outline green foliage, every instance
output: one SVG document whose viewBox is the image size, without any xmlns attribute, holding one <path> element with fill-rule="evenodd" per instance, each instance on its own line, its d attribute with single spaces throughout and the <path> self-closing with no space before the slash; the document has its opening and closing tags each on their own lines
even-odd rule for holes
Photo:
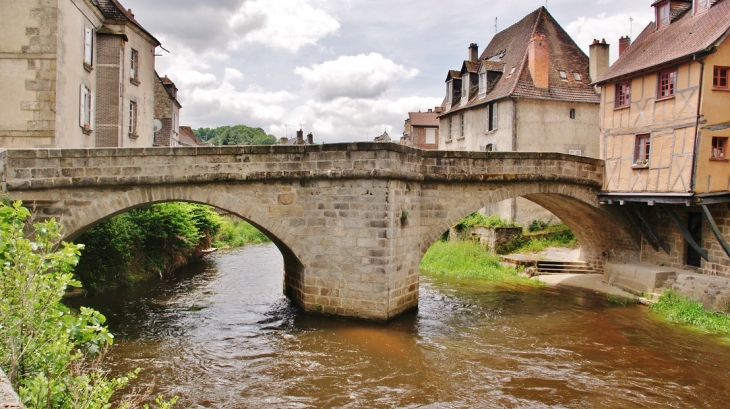
<svg viewBox="0 0 730 409">
<path fill-rule="evenodd" d="M 277 138 L 271 135 L 266 134 L 262 128 L 252 128 L 242 125 L 226 126 L 215 128 L 200 128 L 193 131 L 196 137 L 201 140 L 212 143 L 214 145 L 268 145 L 277 143 Z"/>
<path fill-rule="evenodd" d="M 103 349 L 112 344 L 113 338 L 104 325 L 105 317 L 94 310 L 83 308 L 79 314 L 73 314 L 60 301 L 68 287 L 79 287 L 80 283 L 73 279 L 72 269 L 77 263 L 82 246 L 58 242 L 61 236 L 61 226 L 54 220 L 34 224 L 34 239 L 26 238 L 24 227 L 30 213 L 18 202 L 10 206 L 0 203 L 0 297 L 3 301 L 0 306 L 0 364 L 27 408 L 109 408 L 108 402 L 114 392 L 125 386 L 137 373 L 131 373 L 124 377 L 109 378 L 99 366 Z"/>
<path fill-rule="evenodd" d="M 627 297 L 611 294 L 607 294 L 607 301 L 610 303 L 625 306 L 635 305 L 639 303 L 638 299 L 634 297 Z"/>
<path fill-rule="evenodd" d="M 213 245 L 216 247 L 239 247 L 248 244 L 255 244 L 269 242 L 269 238 L 250 224 L 244 221 L 240 221 L 233 223 L 224 219 L 220 229 L 213 241 Z"/>
<path fill-rule="evenodd" d="M 528 229 L 528 231 L 533 232 L 537 231 L 544 230 L 549 226 L 548 222 L 540 220 L 534 220 L 529 224 Z"/>
<path fill-rule="evenodd" d="M 692 301 L 673 290 L 668 290 L 660 297 L 659 301 L 651 306 L 651 309 L 659 314 L 669 321 L 679 323 L 687 324 L 698 327 L 711 332 L 726 335 L 730 335 L 730 316 L 726 314 L 713 312 L 706 310 L 700 302 Z"/>
<path fill-rule="evenodd" d="M 171 202 L 151 205 L 119 215 L 94 227 L 78 238 L 77 242 L 85 244 L 86 249 L 77 269 L 77 273 L 83 283 L 92 290 L 99 291 L 130 284 L 136 276 L 142 276 L 150 274 L 165 275 L 193 255 L 195 248 L 208 246 L 210 238 L 217 234 L 222 222 L 220 216 L 207 206 L 189 203 Z"/>
<path fill-rule="evenodd" d="M 457 231 L 467 231 L 475 226 L 483 226 L 492 228 L 499 227 L 521 227 L 521 225 L 515 222 L 505 220 L 496 215 L 485 216 L 478 212 L 474 212 L 462 220 L 454 226 Z"/>
<path fill-rule="evenodd" d="M 489 253 L 479 244 L 467 241 L 461 242 L 453 242 L 437 241 L 427 252 L 421 262 L 420 267 L 423 273 L 427 275 L 463 278 L 480 279 L 493 282 L 508 283 L 523 283 L 540 286 L 540 282 L 526 277 L 519 276 L 517 270 L 501 266 L 499 257 Z"/>
</svg>

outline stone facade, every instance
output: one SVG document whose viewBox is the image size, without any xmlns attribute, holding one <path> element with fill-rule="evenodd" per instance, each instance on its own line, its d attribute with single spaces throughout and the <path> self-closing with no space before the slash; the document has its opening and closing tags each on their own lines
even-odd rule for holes
<svg viewBox="0 0 730 409">
<path fill-rule="evenodd" d="M 555 153 L 485 153 L 424 151 L 393 144 L 359 143 L 326 145 L 67 150 L 0 150 L 0 169 L 5 175 L 4 189 L 10 198 L 36 205 L 39 217 L 57 217 L 64 225 L 69 240 L 108 217 L 148 203 L 168 201 L 188 201 L 205 203 L 232 213 L 252 223 L 270 237 L 284 255 L 286 293 L 307 311 L 385 321 L 418 305 L 418 264 L 429 247 L 450 227 L 469 214 L 492 203 L 522 196 L 552 211 L 572 229 L 582 245 L 582 257 L 600 272 L 607 257 L 631 261 L 639 260 L 638 239 L 619 214 L 596 203 L 604 172 L 601 161 Z"/>
</svg>

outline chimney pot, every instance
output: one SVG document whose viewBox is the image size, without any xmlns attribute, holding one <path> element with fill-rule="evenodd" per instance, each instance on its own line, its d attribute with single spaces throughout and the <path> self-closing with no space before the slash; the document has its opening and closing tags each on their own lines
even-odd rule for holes
<svg viewBox="0 0 730 409">
<path fill-rule="evenodd" d="M 619 57 L 622 55 L 625 50 L 629 47 L 631 43 L 631 38 L 630 40 L 629 36 L 624 37 L 622 36 L 619 40 Z"/>
<path fill-rule="evenodd" d="M 478 60 L 478 45 L 475 43 L 471 43 L 469 47 L 469 55 L 468 57 L 470 62 L 477 62 Z"/>
</svg>

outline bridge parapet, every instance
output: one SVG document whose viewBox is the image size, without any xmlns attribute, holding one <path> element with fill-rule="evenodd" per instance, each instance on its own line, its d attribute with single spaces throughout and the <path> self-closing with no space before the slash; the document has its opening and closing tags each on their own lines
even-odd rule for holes
<svg viewBox="0 0 730 409">
<path fill-rule="evenodd" d="M 4 152 L 7 191 L 43 190 L 74 187 L 137 186 L 211 183 L 233 183 L 284 180 L 361 179 L 396 180 L 419 182 L 535 182 L 546 181 L 595 186 L 600 186 L 603 175 L 603 161 L 555 153 L 496 152 L 452 152 L 424 151 L 393 144 L 371 143 L 351 143 L 294 147 L 286 146 L 245 146 L 111 149 L 77 149 L 67 150 L 51 149 L 9 150 Z"/>
</svg>

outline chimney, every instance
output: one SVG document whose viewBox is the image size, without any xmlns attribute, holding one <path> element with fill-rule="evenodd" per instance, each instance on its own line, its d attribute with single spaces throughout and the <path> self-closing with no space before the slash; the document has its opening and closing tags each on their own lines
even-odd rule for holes
<svg viewBox="0 0 730 409">
<path fill-rule="evenodd" d="M 479 57 L 478 56 L 478 45 L 475 43 L 471 43 L 469 47 L 469 61 L 473 62 L 477 62 Z"/>
<path fill-rule="evenodd" d="M 600 42 L 595 38 L 589 48 L 589 73 L 591 78 L 591 82 L 595 81 L 609 69 L 609 51 L 610 45 L 606 43 L 604 38 Z"/>
<path fill-rule="evenodd" d="M 303 131 L 300 129 L 301 130 L 297 131 L 297 137 L 296 144 L 299 145 L 303 145 L 304 143 L 304 138 Z"/>
<path fill-rule="evenodd" d="M 631 44 L 631 40 L 628 35 L 625 37 L 621 36 L 619 40 L 619 58 L 623 53 Z"/>
<path fill-rule="evenodd" d="M 313 144 L 313 135 L 311 132 L 307 134 L 307 141 L 309 145 Z"/>
<path fill-rule="evenodd" d="M 131 8 L 127 10 L 129 11 L 128 12 L 132 19 L 136 18 L 135 17 L 133 13 Z"/>
<path fill-rule="evenodd" d="M 282 145 L 286 145 L 288 142 L 288 138 L 286 137 L 282 137 L 281 139 L 280 137 L 279 144 Z"/>
<path fill-rule="evenodd" d="M 537 88 L 549 88 L 549 71 L 550 67 L 549 58 L 549 45 L 545 36 L 541 34 L 534 34 L 528 44 L 529 69 L 533 80 L 534 86 Z"/>
<path fill-rule="evenodd" d="M 441 106 L 436 106 L 435 108 L 435 112 L 438 113 L 442 113 L 442 111 L 443 111 Z"/>
<path fill-rule="evenodd" d="M 432 113 L 433 111 L 430 107 L 428 110 L 428 113 Z"/>
</svg>

